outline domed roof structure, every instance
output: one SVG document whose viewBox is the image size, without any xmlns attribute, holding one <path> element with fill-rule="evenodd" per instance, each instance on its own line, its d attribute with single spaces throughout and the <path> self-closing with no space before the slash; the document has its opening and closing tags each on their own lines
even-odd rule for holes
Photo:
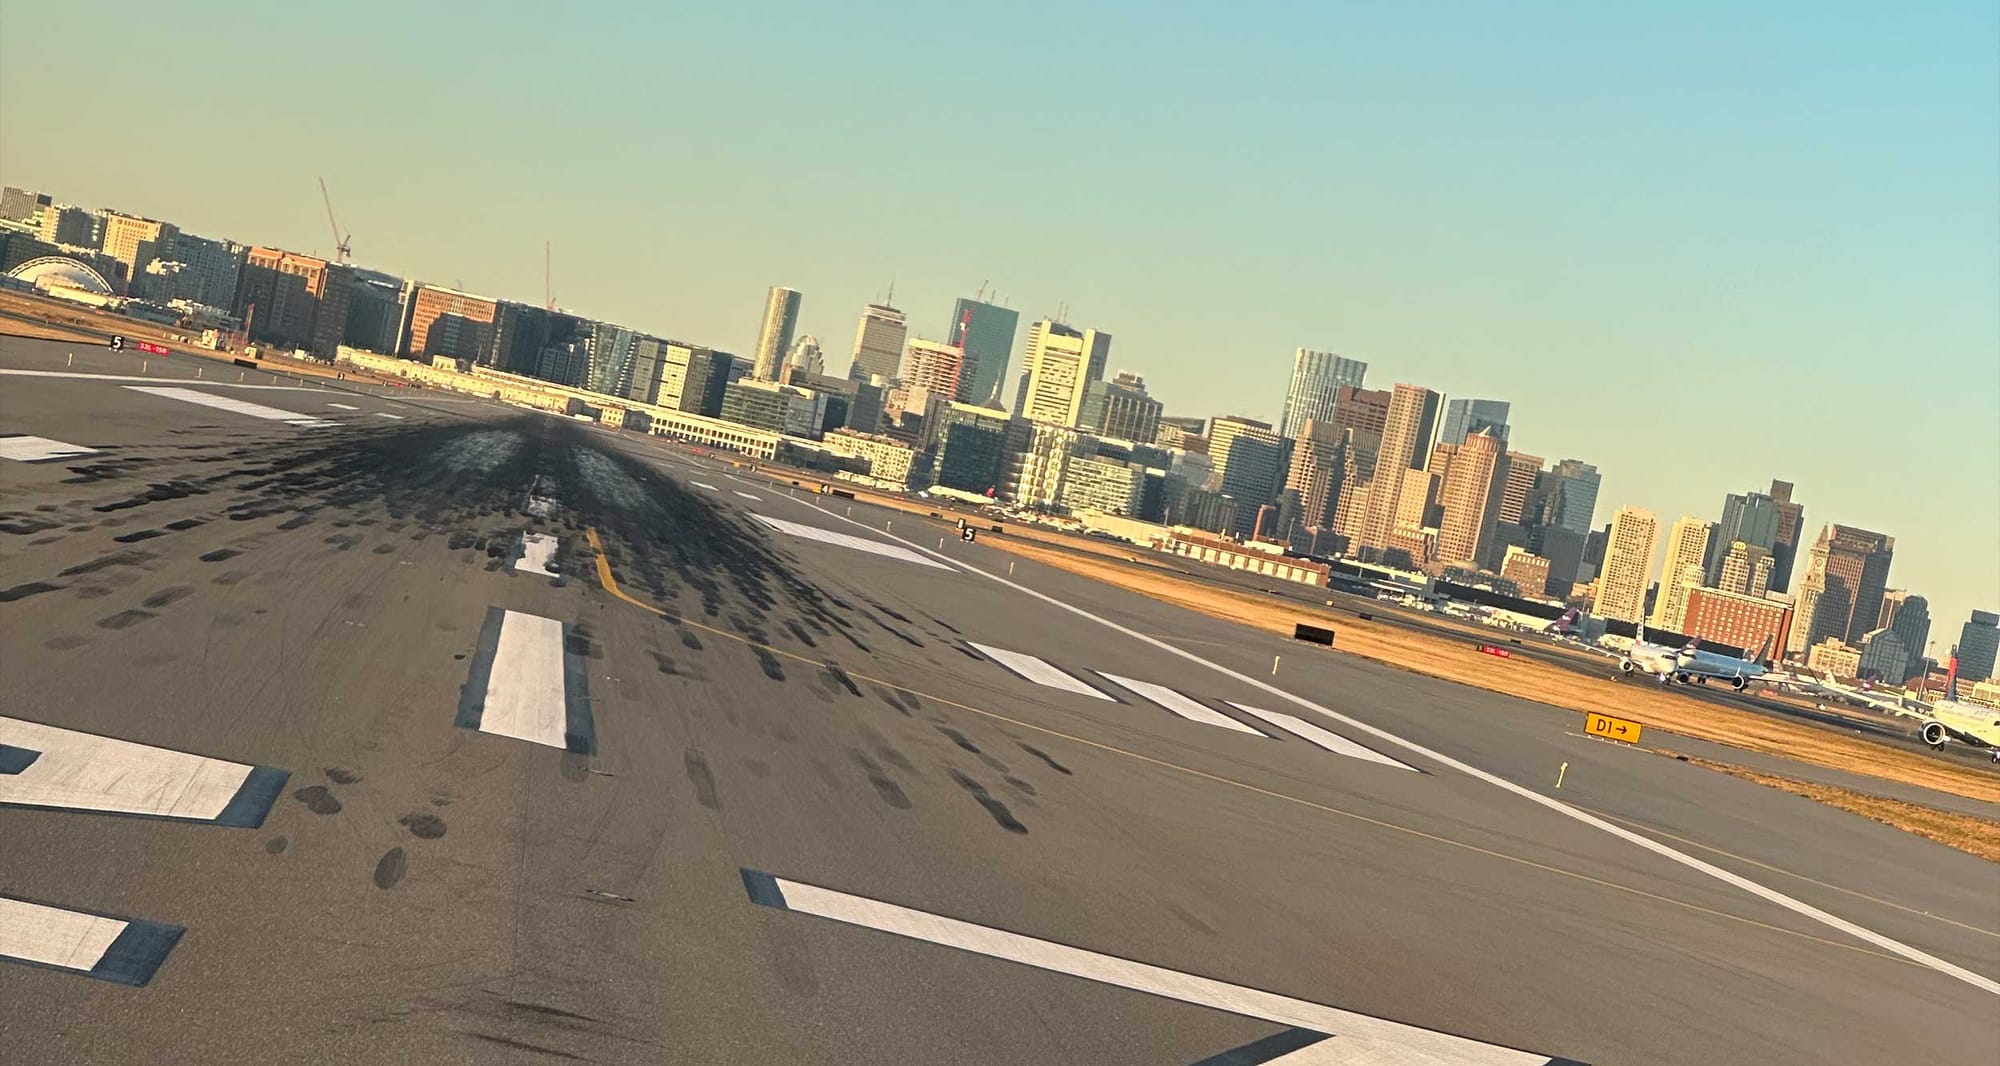
<svg viewBox="0 0 2000 1066">
<path fill-rule="evenodd" d="M 40 289 L 57 288 L 77 289 L 99 295 L 115 295 L 114 289 L 101 274 L 82 262 L 71 258 L 58 256 L 45 256 L 26 261 L 7 273 L 9 276 L 29 283 Z"/>
</svg>

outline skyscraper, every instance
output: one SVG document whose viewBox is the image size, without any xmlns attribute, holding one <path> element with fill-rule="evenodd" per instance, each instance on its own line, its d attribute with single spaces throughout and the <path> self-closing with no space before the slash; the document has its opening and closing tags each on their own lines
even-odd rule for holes
<svg viewBox="0 0 2000 1066">
<path fill-rule="evenodd" d="M 274 248 L 253 248 L 248 251 L 238 282 L 234 312 L 245 321 L 245 328 L 252 340 L 285 348 L 306 349 L 323 358 L 331 358 L 338 345 L 344 342 L 354 268 Z"/>
<path fill-rule="evenodd" d="M 1237 416 L 1222 416 L 1212 420 L 1210 455 L 1219 474 L 1221 491 L 1236 500 L 1234 531 L 1238 536 L 1247 535 L 1253 527 L 1259 507 L 1272 501 L 1279 480 L 1281 457 L 1280 438 L 1268 423 Z"/>
<path fill-rule="evenodd" d="M 870 304 L 864 309 L 858 324 L 852 359 L 847 375 L 850 379 L 866 382 L 876 375 L 886 380 L 894 377 L 902 357 L 907 331 L 906 318 L 900 310 L 884 305 Z"/>
<path fill-rule="evenodd" d="M 1502 496 L 1495 520 L 1501 523 L 1522 524 L 1530 517 L 1527 513 L 1529 499 L 1542 469 L 1543 458 L 1511 450 L 1505 453 L 1506 468 Z"/>
<path fill-rule="evenodd" d="M 1017 311 L 971 298 L 959 298 L 955 303 L 947 338 L 948 342 L 965 350 L 966 368 L 961 389 L 965 402 L 999 407 L 1001 386 L 1010 360 L 1019 317 Z"/>
<path fill-rule="evenodd" d="M 1332 423 L 1308 419 L 1294 443 L 1285 478 L 1285 491 L 1293 496 L 1299 515 L 1299 521 L 1309 527 L 1325 527 L 1330 524 L 1335 503 L 1342 488 L 1346 443 L 1352 431 L 1337 431 Z"/>
<path fill-rule="evenodd" d="M 1656 516 L 1645 509 L 1627 506 L 1615 513 L 1607 534 L 1602 570 L 1598 577 L 1592 613 L 1605 618 L 1636 622 L 1642 617 L 1658 523 Z"/>
<path fill-rule="evenodd" d="M 1094 329 L 1082 330 L 1044 318 L 1030 327 L 1025 354 L 1027 381 L 1022 416 L 1032 421 L 1074 427 L 1079 423 L 1088 384 L 1102 379 L 1112 336 Z"/>
<path fill-rule="evenodd" d="M 1113 380 L 1093 382 L 1087 387 L 1081 427 L 1101 436 L 1144 443 L 1153 441 L 1157 434 L 1164 408 L 1162 403 L 1148 394 L 1142 377 L 1121 370 Z"/>
<path fill-rule="evenodd" d="M 904 386 L 927 388 L 933 395 L 949 398 L 957 395 L 963 372 L 964 352 L 956 346 L 916 338 L 908 343 L 902 366 L 897 376 Z"/>
<path fill-rule="evenodd" d="M 1816 634 L 1812 644 L 1827 636 L 1837 636 L 1856 646 L 1863 635 L 1875 628 L 1893 554 L 1895 538 L 1856 527 L 1833 524 L 1822 535 L 1829 542 L 1825 565 L 1826 583 L 1815 625 L 1824 617 L 1831 626 L 1836 618 L 1841 628 Z"/>
<path fill-rule="evenodd" d="M 1803 534 L 1803 506 L 1792 501 L 1793 483 L 1773 479 L 1769 494 L 1779 515 L 1772 551 L 1773 557 L 1772 590 L 1788 591 L 1794 562 Z M 1794 629 L 1802 625 L 1795 617 Z"/>
<path fill-rule="evenodd" d="M 1398 505 L 1406 483 L 1402 471 L 1423 468 L 1432 449 L 1442 395 L 1414 384 L 1397 384 L 1392 391 L 1358 539 L 1363 547 L 1387 548 L 1399 514 L 1407 512 Z"/>
<path fill-rule="evenodd" d="M 1456 399 L 1449 401 L 1440 439 L 1454 445 L 1462 444 L 1468 436 L 1482 429 L 1489 429 L 1503 445 L 1508 439 L 1508 418 L 1511 405 L 1506 401 L 1482 399 Z"/>
<path fill-rule="evenodd" d="M 1296 350 L 1290 383 L 1285 397 L 1279 429 L 1280 436 L 1295 440 L 1302 435 L 1304 424 L 1309 420 L 1328 422 L 1337 404 L 1339 388 L 1343 386 L 1358 388 L 1362 386 L 1367 366 L 1366 362 L 1347 358 L 1330 352 L 1316 351 L 1301 347 Z"/>
<path fill-rule="evenodd" d="M 1962 627 L 1957 647 L 1958 675 L 1961 681 L 1968 683 L 1993 677 L 1996 664 L 1996 658 L 2000 658 L 2000 614 L 1975 609 Z"/>
<path fill-rule="evenodd" d="M 1739 540 L 1730 545 L 1724 554 L 1714 588 L 1742 595 L 1763 596 L 1769 590 L 1773 561 L 1769 550 Z"/>
<path fill-rule="evenodd" d="M 92 213 L 82 208 L 65 203 L 51 205 L 43 209 L 40 224 L 39 238 L 46 243 L 68 246 L 89 246 L 95 226 L 95 220 Z"/>
<path fill-rule="evenodd" d="M 1447 466 L 1440 473 L 1439 501 L 1443 512 L 1438 527 L 1436 557 L 1441 563 L 1472 565 L 1482 557 L 1485 542 L 1489 539 L 1508 474 L 1499 439 L 1489 428 L 1480 428 L 1452 451 Z M 1440 449 L 1450 447 L 1440 441 Z"/>
<path fill-rule="evenodd" d="M 1392 397 L 1390 390 L 1372 390 L 1343 385 L 1337 388 L 1333 413 L 1329 421 L 1336 431 L 1351 429 L 1370 436 L 1378 445 L 1386 429 L 1389 408 Z"/>
<path fill-rule="evenodd" d="M 1711 528 L 1707 520 L 1685 515 L 1671 527 L 1660 579 L 1660 588 L 1650 620 L 1651 626 L 1682 632 L 1689 591 L 1703 586 L 1704 564 Z"/>
<path fill-rule="evenodd" d="M 752 375 L 758 380 L 775 380 L 779 375 L 779 366 L 791 349 L 802 299 L 801 292 L 786 287 L 772 286 L 769 290 L 761 328 L 754 356 Z"/>
<path fill-rule="evenodd" d="M 1765 493 L 1753 491 L 1745 493 L 1731 493 L 1726 495 L 1721 517 L 1704 564 L 1706 583 L 1712 585 L 1718 580 L 1723 557 L 1733 544 L 1740 541 L 1768 550 L 1774 547 L 1780 517 L 1775 500 Z"/>
<path fill-rule="evenodd" d="M 1927 648 L 1931 623 L 1926 597 L 1895 589 L 1893 597 L 1885 592 L 1884 609 L 1880 624 L 1897 633 L 1909 655 L 1909 670 L 1901 677 L 1892 680 L 1905 681 L 1927 667 L 1924 660 L 1928 653 Z"/>
<path fill-rule="evenodd" d="M 1596 500 L 1600 485 L 1600 474 L 1594 466 L 1577 459 L 1563 459 L 1548 472 L 1551 483 L 1548 495 L 1550 516 L 1545 524 L 1558 526 L 1586 536 L 1591 532 Z"/>
<path fill-rule="evenodd" d="M 787 379 L 791 370 L 798 370 L 806 374 L 816 376 L 824 374 L 824 356 L 818 337 L 806 335 L 798 338 L 787 352 L 781 365 L 780 380 Z"/>
</svg>

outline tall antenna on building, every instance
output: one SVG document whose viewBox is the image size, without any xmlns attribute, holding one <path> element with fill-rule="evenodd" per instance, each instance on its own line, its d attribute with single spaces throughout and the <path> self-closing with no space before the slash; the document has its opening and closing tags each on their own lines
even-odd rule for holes
<svg viewBox="0 0 2000 1066">
<path fill-rule="evenodd" d="M 975 296 L 975 302 L 983 302 L 986 289 L 988 284 L 988 280 L 983 280 Z"/>
<path fill-rule="evenodd" d="M 893 309 L 894 303 L 894 296 L 895 278 L 893 273 L 888 288 L 888 294 L 884 305 Z"/>
<path fill-rule="evenodd" d="M 545 239 L 545 308 L 549 311 L 554 311 L 555 307 L 552 291 L 552 279 L 550 242 Z"/>
</svg>

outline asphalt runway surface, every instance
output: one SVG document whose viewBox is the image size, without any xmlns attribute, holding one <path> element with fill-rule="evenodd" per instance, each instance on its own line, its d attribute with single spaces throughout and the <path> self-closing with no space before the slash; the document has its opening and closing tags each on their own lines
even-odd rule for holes
<svg viewBox="0 0 2000 1066">
<path fill-rule="evenodd" d="M 131 356 L 0 342 L 0 432 L 90 451 L 0 464 L 0 1002 L 0 1046 L 9 1062 L 910 1062 L 914 1063 L 1993 1062 L 2000 1054 L 2000 867 L 1850 815 L 1659 756 L 1576 735 L 1576 715 L 1300 646 L 953 539 L 948 525 L 807 495 L 658 441 L 448 396 L 199 378 L 190 360 L 155 362 L 134 382 Z"/>
</svg>

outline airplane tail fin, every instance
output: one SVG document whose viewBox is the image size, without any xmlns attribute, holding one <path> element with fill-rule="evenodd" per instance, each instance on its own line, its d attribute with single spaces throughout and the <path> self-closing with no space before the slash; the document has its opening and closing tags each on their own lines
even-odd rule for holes
<svg viewBox="0 0 2000 1066">
<path fill-rule="evenodd" d="M 1753 661 L 1760 665 L 1766 663 L 1766 658 L 1771 648 L 1772 643 L 1775 635 L 1767 634 L 1760 645 L 1756 656 Z"/>
<path fill-rule="evenodd" d="M 1576 621 L 1580 612 L 1575 608 L 1569 608 L 1560 617 L 1544 627 L 1543 632 L 1560 635 L 1569 633 L 1571 627 Z"/>
<path fill-rule="evenodd" d="M 1954 702 L 1958 701 L 1957 688 L 1957 679 L 1958 665 L 1956 647 L 1951 652 L 1947 673 L 1945 692 L 1945 700 Z"/>
</svg>

